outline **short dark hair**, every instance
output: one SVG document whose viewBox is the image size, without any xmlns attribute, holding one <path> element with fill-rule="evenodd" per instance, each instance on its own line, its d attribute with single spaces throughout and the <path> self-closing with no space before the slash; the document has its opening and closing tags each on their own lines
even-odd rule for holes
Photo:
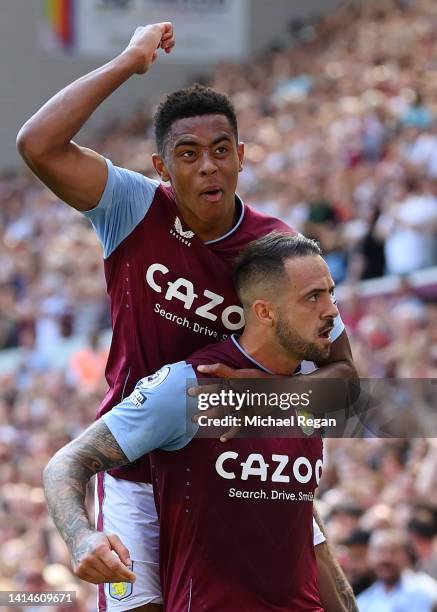
<svg viewBox="0 0 437 612">
<path fill-rule="evenodd" d="M 246 298 L 247 290 L 258 283 L 276 285 L 285 279 L 285 273 L 284 264 L 287 259 L 312 255 L 321 255 L 322 252 L 317 242 L 302 235 L 284 232 L 274 231 L 250 243 L 241 253 L 236 261 L 233 274 L 234 283 L 243 306 L 250 306 Z"/>
<path fill-rule="evenodd" d="M 422 538 L 432 540 L 437 534 L 437 508 L 431 504 L 425 503 L 421 503 L 416 505 L 411 518 L 407 525 L 408 532 L 421 536 Z"/>
<path fill-rule="evenodd" d="M 341 545 L 346 546 L 356 546 L 358 545 L 367 546 L 369 542 L 371 535 L 369 531 L 360 529 L 356 529 L 351 532 L 347 538 L 340 542 Z"/>
<path fill-rule="evenodd" d="M 172 125 L 176 121 L 183 118 L 206 115 L 221 114 L 227 117 L 235 135 L 236 141 L 238 141 L 238 133 L 237 120 L 235 110 L 230 100 L 227 96 L 212 89 L 198 84 L 193 84 L 195 85 L 177 90 L 167 95 L 159 105 L 154 117 L 155 138 L 159 154 L 163 156 L 165 149 L 166 141 Z"/>
</svg>

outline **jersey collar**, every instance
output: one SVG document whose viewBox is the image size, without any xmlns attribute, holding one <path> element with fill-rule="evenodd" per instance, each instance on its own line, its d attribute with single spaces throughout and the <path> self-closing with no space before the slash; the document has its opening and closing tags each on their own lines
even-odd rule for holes
<svg viewBox="0 0 437 612">
<path fill-rule="evenodd" d="M 274 375 L 274 373 L 252 357 L 241 345 L 236 334 L 231 334 L 231 338 L 234 344 L 237 348 L 245 357 L 256 365 L 260 369 L 269 374 Z M 301 366 L 300 364 L 292 374 L 292 376 L 300 374 L 301 370 Z"/>
<path fill-rule="evenodd" d="M 245 214 L 245 206 L 240 197 L 236 193 L 235 198 L 236 205 L 240 210 L 240 214 L 238 220 L 232 228 L 224 235 L 213 240 L 207 241 L 203 244 L 208 245 L 214 244 L 227 238 L 230 236 L 238 229 L 242 222 Z"/>
<path fill-rule="evenodd" d="M 248 353 L 245 350 L 240 344 L 238 340 L 238 336 L 232 333 L 231 338 L 234 344 L 241 353 L 249 360 L 253 363 L 260 369 L 265 372 L 269 374 L 274 375 L 274 373 L 270 370 L 265 367 L 260 363 L 256 360 Z"/>
</svg>

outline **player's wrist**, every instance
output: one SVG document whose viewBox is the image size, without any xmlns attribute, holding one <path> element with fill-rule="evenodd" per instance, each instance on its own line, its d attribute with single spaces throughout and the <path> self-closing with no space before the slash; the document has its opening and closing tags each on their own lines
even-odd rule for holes
<svg viewBox="0 0 437 612">
<path fill-rule="evenodd" d="M 117 59 L 123 64 L 126 69 L 130 71 L 130 76 L 137 74 L 143 74 L 148 71 L 148 70 L 152 62 L 147 62 L 143 51 L 137 47 L 133 46 L 129 46 L 119 55 Z"/>
<path fill-rule="evenodd" d="M 76 563 L 80 562 L 81 558 L 89 551 L 92 546 L 93 541 L 96 535 L 102 535 L 101 533 L 91 528 L 82 528 L 72 535 L 67 542 L 68 547 L 70 550 L 71 555 L 73 559 Z"/>
</svg>

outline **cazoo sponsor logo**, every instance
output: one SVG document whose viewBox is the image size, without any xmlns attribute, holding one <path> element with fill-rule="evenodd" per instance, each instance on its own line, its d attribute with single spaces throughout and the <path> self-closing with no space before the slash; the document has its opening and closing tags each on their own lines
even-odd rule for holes
<svg viewBox="0 0 437 612">
<path fill-rule="evenodd" d="M 225 479 L 232 480 L 237 479 L 244 481 L 252 477 L 258 478 L 262 482 L 270 481 L 274 483 L 289 483 L 292 479 L 301 484 L 308 484 L 314 475 L 318 486 L 321 477 L 323 464 L 321 459 L 317 460 L 314 466 L 307 457 L 303 456 L 298 457 L 292 461 L 288 455 L 277 454 L 273 454 L 266 460 L 262 454 L 256 453 L 249 454 L 245 460 L 241 461 L 238 453 L 233 451 L 225 451 L 219 455 L 216 461 L 215 468 L 218 475 Z"/>
<path fill-rule="evenodd" d="M 237 305 L 231 305 L 221 310 L 221 305 L 224 301 L 224 297 L 207 289 L 200 295 L 195 292 L 195 287 L 191 281 L 182 277 L 178 278 L 173 282 L 169 281 L 165 282 L 165 275 L 169 273 L 169 269 L 161 263 L 154 263 L 147 268 L 146 277 L 146 281 L 149 287 L 158 294 L 163 294 L 166 301 L 178 300 L 183 303 L 184 309 L 189 310 L 195 308 L 194 314 L 207 320 L 211 321 L 215 321 L 220 317 L 222 323 L 225 328 L 230 331 L 236 331 L 241 329 L 244 325 L 244 318 L 242 306 Z"/>
</svg>

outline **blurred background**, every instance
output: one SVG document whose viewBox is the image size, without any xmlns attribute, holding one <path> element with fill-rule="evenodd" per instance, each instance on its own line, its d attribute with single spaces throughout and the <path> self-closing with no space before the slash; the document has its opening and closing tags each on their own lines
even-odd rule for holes
<svg viewBox="0 0 437 612">
<path fill-rule="evenodd" d="M 0 0 L 1 99 L 0 163 L 0 589 L 75 589 L 79 598 L 76 610 L 94 610 L 94 588 L 73 579 L 67 553 L 47 516 L 41 485 L 41 471 L 54 452 L 90 424 L 107 387 L 103 375 L 111 331 L 100 247 L 88 221 L 60 201 L 33 177 L 20 161 L 13 144 L 20 126 L 45 100 L 69 82 L 121 52 L 138 24 L 174 20 L 178 47 L 170 57 L 161 57 L 146 77 L 135 77 L 103 104 L 77 139 L 119 164 L 156 178 L 150 161 L 154 146 L 150 116 L 163 93 L 198 80 L 228 94 L 237 109 L 241 138 L 246 144 L 246 159 L 238 190 L 240 197 L 260 211 L 279 216 L 304 234 L 319 239 L 338 286 L 339 303 L 361 377 L 436 379 L 437 369 L 437 5 L 436 0 L 381 0 L 346 3 L 329 0 L 183 0 L 46 0 Z M 399 575 L 412 580 L 420 610 L 430 610 L 437 599 L 437 442 L 433 438 L 410 440 L 390 439 L 328 440 L 319 504 L 339 559 L 358 594 L 373 584 L 390 584 Z M 376 598 L 370 605 L 364 595 L 359 609 L 381 611 Z M 414 411 L 414 405 L 403 397 L 403 406 Z"/>
</svg>

